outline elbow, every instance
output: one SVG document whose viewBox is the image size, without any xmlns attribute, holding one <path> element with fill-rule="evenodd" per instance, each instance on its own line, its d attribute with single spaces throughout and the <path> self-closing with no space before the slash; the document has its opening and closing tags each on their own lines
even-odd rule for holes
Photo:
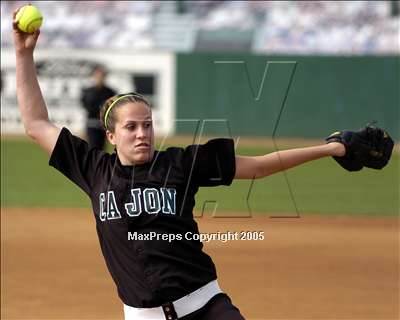
<svg viewBox="0 0 400 320">
<path fill-rule="evenodd" d="M 30 127 L 29 126 L 25 126 L 25 135 L 34 140 L 35 140 L 35 130 L 34 130 Z"/>
<path fill-rule="evenodd" d="M 260 166 L 261 167 L 256 168 L 256 169 L 254 173 L 254 179 L 259 179 L 264 178 L 270 175 L 270 172 L 264 168 Z"/>
<path fill-rule="evenodd" d="M 280 167 L 277 168 L 272 166 L 260 166 L 260 167 L 256 169 L 254 178 L 257 179 L 259 179 L 267 177 L 286 170 L 285 169 L 285 168 L 280 166 Z"/>
<path fill-rule="evenodd" d="M 260 172 L 256 174 L 254 178 L 257 179 L 261 179 L 269 176 L 273 173 L 267 172 Z"/>
<path fill-rule="evenodd" d="M 43 135 L 43 129 L 44 131 L 48 122 L 48 121 L 44 119 L 37 119 L 35 120 L 23 121 L 25 132 L 25 134 L 30 138 L 34 140 L 37 140 L 37 138 Z"/>
<path fill-rule="evenodd" d="M 25 130 L 25 134 L 31 139 L 33 140 L 37 140 L 38 134 L 39 134 L 38 130 L 40 127 L 33 125 L 29 125 L 25 124 L 24 126 Z"/>
</svg>

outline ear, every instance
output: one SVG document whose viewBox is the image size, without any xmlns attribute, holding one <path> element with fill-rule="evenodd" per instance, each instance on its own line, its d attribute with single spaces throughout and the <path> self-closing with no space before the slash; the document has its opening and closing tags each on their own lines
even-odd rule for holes
<svg viewBox="0 0 400 320">
<path fill-rule="evenodd" d="M 107 138 L 110 144 L 112 144 L 114 146 L 116 145 L 115 136 L 116 135 L 112 132 L 108 130 L 107 129 L 106 134 Z"/>
</svg>

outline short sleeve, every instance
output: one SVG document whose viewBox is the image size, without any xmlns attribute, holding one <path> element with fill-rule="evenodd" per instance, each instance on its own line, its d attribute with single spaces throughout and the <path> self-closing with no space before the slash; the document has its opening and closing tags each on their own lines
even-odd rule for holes
<svg viewBox="0 0 400 320">
<path fill-rule="evenodd" d="M 232 139 L 224 139 L 213 139 L 202 145 L 191 145 L 186 148 L 183 154 L 185 171 L 191 183 L 200 186 L 207 186 L 230 185 L 234 177 L 236 168 L 235 165 L 235 159 L 234 144 Z"/>
<path fill-rule="evenodd" d="M 49 160 L 49 165 L 58 170 L 78 186 L 90 196 L 93 183 L 93 179 L 96 168 L 102 157 L 106 154 L 100 150 L 89 148 L 88 143 L 76 136 L 72 135 L 68 129 L 63 128 L 60 133 L 54 149 Z"/>
</svg>

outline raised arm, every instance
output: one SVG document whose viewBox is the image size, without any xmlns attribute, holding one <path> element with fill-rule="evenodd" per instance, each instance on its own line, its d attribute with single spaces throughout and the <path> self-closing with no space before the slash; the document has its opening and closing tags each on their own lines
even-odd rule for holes
<svg viewBox="0 0 400 320">
<path fill-rule="evenodd" d="M 262 178 L 281 171 L 297 166 L 310 161 L 329 156 L 344 156 L 345 152 L 345 147 L 342 143 L 336 142 L 317 146 L 302 148 L 298 148 L 275 152 L 261 156 L 255 156 L 251 157 L 247 156 L 236 156 L 236 170 L 235 179 L 243 179 Z"/>
<path fill-rule="evenodd" d="M 15 21 L 16 12 L 14 12 L 13 34 L 16 58 L 16 82 L 17 98 L 22 120 L 26 134 L 36 142 L 50 155 L 53 150 L 61 129 L 57 127 L 49 121 L 47 109 L 39 85 L 37 77 L 33 54 L 39 35 L 39 30 L 32 34 L 25 33 L 19 30 Z"/>
</svg>

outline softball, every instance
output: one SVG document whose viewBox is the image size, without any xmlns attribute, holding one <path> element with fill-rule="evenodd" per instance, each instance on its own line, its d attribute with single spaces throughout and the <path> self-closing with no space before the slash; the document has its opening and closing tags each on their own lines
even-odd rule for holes
<svg viewBox="0 0 400 320">
<path fill-rule="evenodd" d="M 28 33 L 32 33 L 39 29 L 41 26 L 43 21 L 43 17 L 39 9 L 32 5 L 25 5 L 19 9 L 16 15 L 16 19 L 18 28 L 22 31 Z"/>
</svg>

